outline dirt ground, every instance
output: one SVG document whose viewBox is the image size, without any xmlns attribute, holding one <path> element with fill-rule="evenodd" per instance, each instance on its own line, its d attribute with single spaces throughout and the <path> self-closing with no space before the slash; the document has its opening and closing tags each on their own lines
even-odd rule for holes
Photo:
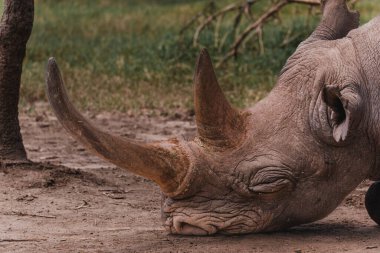
<svg viewBox="0 0 380 253">
<path fill-rule="evenodd" d="M 363 205 L 364 194 L 371 182 L 363 182 L 341 205 L 336 211 L 326 218 L 318 222 L 293 228 L 284 232 L 235 236 L 190 237 L 168 235 L 162 228 L 160 218 L 160 191 L 153 183 L 124 171 L 89 154 L 62 129 L 56 119 L 47 108 L 46 104 L 40 104 L 32 112 L 21 114 L 21 122 L 24 139 L 30 159 L 42 164 L 20 168 L 0 167 L 0 252 L 277 252 L 380 252 L 380 230 L 368 216 Z M 172 135 L 182 135 L 189 139 L 196 133 L 192 117 L 182 113 L 171 116 L 150 117 L 146 116 L 131 117 L 126 114 L 114 113 L 102 113 L 97 115 L 86 114 L 98 125 L 115 133 L 141 140 L 164 139 Z"/>
</svg>

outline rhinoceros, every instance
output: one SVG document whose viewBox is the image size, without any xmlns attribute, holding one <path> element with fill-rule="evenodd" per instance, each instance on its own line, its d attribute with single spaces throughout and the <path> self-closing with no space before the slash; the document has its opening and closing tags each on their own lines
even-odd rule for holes
<svg viewBox="0 0 380 253">
<path fill-rule="evenodd" d="M 191 141 L 178 137 L 159 142 L 143 143 L 112 135 L 95 127 L 80 114 L 69 101 L 57 63 L 52 57 L 48 62 L 46 79 L 48 98 L 58 119 L 70 134 L 96 154 L 120 167 L 154 181 L 162 190 L 161 214 L 164 226 L 169 233 L 187 235 L 236 234 L 275 231 L 318 220 L 326 216 L 336 208 L 349 193 L 365 179 L 380 180 L 380 131 L 380 16 L 359 28 L 359 13 L 349 10 L 344 0 L 322 0 L 323 17 L 318 27 L 297 49 L 287 62 L 279 75 L 277 84 L 267 96 L 249 109 L 237 110 L 230 105 L 219 86 L 210 57 L 206 50 L 202 50 L 197 61 L 194 78 L 195 116 L 197 127 L 197 136 Z M 379 217 L 379 185 L 373 186 L 368 203 L 368 208 L 372 217 Z"/>
</svg>

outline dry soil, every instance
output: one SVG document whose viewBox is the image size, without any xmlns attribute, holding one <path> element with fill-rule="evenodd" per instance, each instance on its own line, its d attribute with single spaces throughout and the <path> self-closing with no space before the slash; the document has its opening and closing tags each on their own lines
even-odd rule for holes
<svg viewBox="0 0 380 253">
<path fill-rule="evenodd" d="M 160 192 L 158 187 L 143 178 L 133 175 L 97 158 L 89 153 L 80 145 L 66 134 L 44 103 L 31 112 L 21 115 L 22 130 L 29 158 L 38 164 L 19 167 L 0 166 L 0 252 L 277 252 L 363 252 L 367 253 L 380 252 L 380 228 L 369 218 L 363 205 L 364 194 L 371 182 L 364 182 L 329 216 L 321 221 L 297 227 L 278 233 L 231 236 L 190 237 L 168 235 L 162 228 L 160 218 Z M 95 115 L 87 114 L 96 124 L 117 134 L 140 140 L 164 139 L 173 135 L 182 135 L 189 139 L 196 133 L 192 117 L 182 113 L 171 116 L 162 116 L 150 117 L 146 116 L 132 117 L 126 114 L 114 113 L 102 113 Z"/>
</svg>

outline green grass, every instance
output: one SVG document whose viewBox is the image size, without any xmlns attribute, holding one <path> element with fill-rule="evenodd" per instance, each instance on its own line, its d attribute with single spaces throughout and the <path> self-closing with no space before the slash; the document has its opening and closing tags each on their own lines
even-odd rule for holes
<svg viewBox="0 0 380 253">
<path fill-rule="evenodd" d="M 46 63 L 49 56 L 54 56 L 61 67 L 69 92 L 74 103 L 84 109 L 97 110 L 123 110 L 157 109 L 165 111 L 192 107 L 192 77 L 196 58 L 200 47 L 194 48 L 192 42 L 193 28 L 188 30 L 182 37 L 178 34 L 185 22 L 207 5 L 208 1 L 164 0 L 157 1 L 147 0 L 36 0 L 34 29 L 28 45 L 27 56 L 24 63 L 21 94 L 22 105 L 29 105 L 38 100 L 45 100 L 44 76 Z M 258 42 L 254 39 L 249 40 L 245 45 L 243 52 L 237 60 L 233 60 L 217 71 L 220 82 L 230 101 L 238 107 L 250 106 L 268 92 L 275 83 L 277 74 L 288 57 L 302 40 L 310 34 L 319 17 L 307 18 L 307 8 L 294 5 L 285 9 L 281 15 L 282 22 L 274 21 L 264 29 L 264 37 L 265 53 L 260 53 Z M 221 52 L 226 50 L 228 42 L 234 40 L 232 35 L 226 37 L 226 43 L 222 45 L 214 40 L 215 27 L 209 27 L 202 35 L 200 39 L 201 46 L 207 47 L 216 61 L 222 56 Z M 358 4 L 358 10 L 365 9 L 365 20 L 379 12 L 380 7 L 371 0 L 364 0 L 362 4 Z M 222 24 L 220 30 L 221 35 L 228 33 L 234 16 L 230 14 Z M 232 1 L 231 0 L 215 1 L 220 8 Z M 264 3 L 254 9 L 259 12 L 269 1 L 260 1 Z M 282 45 L 287 36 L 293 39 L 287 45 Z"/>
</svg>

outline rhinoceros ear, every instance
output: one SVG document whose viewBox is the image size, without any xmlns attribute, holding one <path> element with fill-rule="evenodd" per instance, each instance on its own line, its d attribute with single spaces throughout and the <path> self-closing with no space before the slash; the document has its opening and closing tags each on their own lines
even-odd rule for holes
<svg viewBox="0 0 380 253">
<path fill-rule="evenodd" d="M 353 29 L 358 28 L 359 24 L 360 16 L 358 12 L 354 11 L 350 11 L 347 5 L 346 0 L 321 0 L 321 4 L 323 15 L 322 20 L 319 25 L 310 37 L 306 42 L 310 42 L 318 40 L 334 40 L 339 39 L 344 37 Z"/>
<path fill-rule="evenodd" d="M 355 129 L 360 121 L 362 114 L 362 102 L 360 94 L 357 87 L 353 85 L 346 86 L 342 89 L 338 86 L 330 85 L 326 85 L 323 91 L 323 99 L 328 107 L 328 119 L 329 123 L 332 128 L 333 138 L 338 143 L 346 140 L 349 134 L 349 132 Z"/>
<path fill-rule="evenodd" d="M 230 105 L 223 93 L 221 88 L 218 83 L 210 57 L 207 50 L 203 49 L 198 58 L 194 79 L 194 93 L 195 113 L 198 132 L 200 140 L 209 146 L 221 148 L 227 148 L 235 146 L 240 142 L 244 134 L 245 122 L 241 113 Z"/>
</svg>

